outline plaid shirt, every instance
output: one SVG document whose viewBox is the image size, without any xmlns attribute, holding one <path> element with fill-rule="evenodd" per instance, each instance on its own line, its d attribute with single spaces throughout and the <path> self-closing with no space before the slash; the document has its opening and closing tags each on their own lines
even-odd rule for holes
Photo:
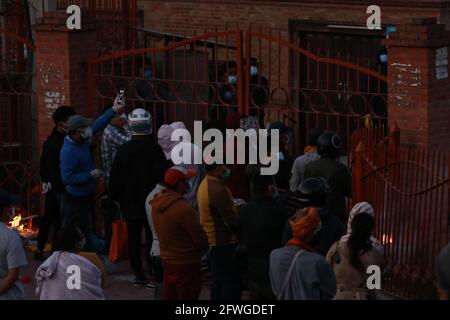
<svg viewBox="0 0 450 320">
<path fill-rule="evenodd" d="M 105 174 L 105 185 L 108 187 L 109 183 L 110 174 L 114 159 L 117 151 L 120 146 L 131 140 L 131 135 L 128 126 L 126 126 L 123 128 L 119 128 L 110 124 L 105 128 L 103 133 L 101 147 L 101 152 L 103 167 Z"/>
</svg>

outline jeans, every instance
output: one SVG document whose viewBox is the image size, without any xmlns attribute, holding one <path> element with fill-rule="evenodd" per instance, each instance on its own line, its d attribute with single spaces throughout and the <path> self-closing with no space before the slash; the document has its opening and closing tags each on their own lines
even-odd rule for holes
<svg viewBox="0 0 450 320">
<path fill-rule="evenodd" d="M 152 239 L 152 235 L 149 224 L 147 218 L 134 219 L 126 219 L 128 235 L 128 246 L 130 263 L 133 271 L 136 275 L 142 274 L 141 244 L 142 240 L 142 230 L 145 229 L 146 234 L 146 238 L 150 240 L 148 244 L 146 255 L 148 264 L 150 258 L 149 254 L 151 246 Z M 149 264 L 149 270 L 151 267 Z"/>
<path fill-rule="evenodd" d="M 211 297 L 212 300 L 240 300 L 241 298 L 242 285 L 240 273 L 239 273 L 236 260 L 236 244 L 229 244 L 225 245 L 213 246 L 210 250 L 209 256 L 212 272 Z"/>
</svg>

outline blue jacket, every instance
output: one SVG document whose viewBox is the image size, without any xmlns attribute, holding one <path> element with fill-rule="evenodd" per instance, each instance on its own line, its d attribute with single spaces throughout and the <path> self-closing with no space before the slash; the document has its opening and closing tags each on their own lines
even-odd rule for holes
<svg viewBox="0 0 450 320">
<path fill-rule="evenodd" d="M 75 142 L 66 135 L 60 154 L 60 167 L 62 180 L 67 192 L 76 196 L 87 196 L 95 193 L 96 187 L 96 180 L 89 174 L 95 167 L 94 161 L 91 152 L 89 143 L 85 142 L 81 144 Z M 114 110 L 110 109 L 96 119 L 92 126 L 93 135 L 94 135 L 103 130 L 114 116 L 115 115 Z"/>
</svg>

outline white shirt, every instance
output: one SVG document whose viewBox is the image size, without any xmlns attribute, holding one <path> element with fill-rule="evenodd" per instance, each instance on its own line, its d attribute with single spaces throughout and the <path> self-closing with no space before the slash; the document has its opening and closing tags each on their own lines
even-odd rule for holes
<svg viewBox="0 0 450 320">
<path fill-rule="evenodd" d="M 153 238 L 152 246 L 151 248 L 150 255 L 153 256 L 160 256 L 160 247 L 159 240 L 156 233 L 153 222 L 152 217 L 152 206 L 150 205 L 150 201 L 153 200 L 157 193 L 167 189 L 165 187 L 159 184 L 156 184 L 155 188 L 150 192 L 146 199 L 145 204 L 146 211 L 149 224 L 152 232 Z"/>
</svg>

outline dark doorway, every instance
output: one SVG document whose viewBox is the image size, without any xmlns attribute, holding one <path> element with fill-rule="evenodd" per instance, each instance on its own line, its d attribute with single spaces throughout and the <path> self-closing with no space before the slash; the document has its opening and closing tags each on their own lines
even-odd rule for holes
<svg viewBox="0 0 450 320">
<path fill-rule="evenodd" d="M 299 98 L 302 111 L 298 113 L 297 126 L 301 130 L 297 134 L 301 148 L 305 146 L 307 134 L 310 128 L 320 127 L 337 132 L 343 139 L 346 152 L 351 134 L 355 129 L 368 124 L 366 119 L 370 118 L 371 123 L 379 121 L 378 117 L 387 117 L 387 104 L 376 101 L 374 95 L 386 95 L 386 85 L 366 74 L 330 63 L 320 63 L 303 55 L 297 57 L 291 57 L 293 68 L 291 76 L 291 86 L 299 89 L 303 93 Z M 369 30 L 363 26 L 341 25 L 337 23 L 311 22 L 294 21 L 290 23 L 290 37 L 292 43 L 318 57 L 334 59 L 346 62 L 379 72 L 386 75 L 386 71 L 379 63 L 379 54 L 383 47 L 381 42 L 385 36 L 384 30 Z M 371 112 L 377 108 L 383 110 L 382 112 Z M 377 104 L 376 108 L 372 104 Z"/>
</svg>

